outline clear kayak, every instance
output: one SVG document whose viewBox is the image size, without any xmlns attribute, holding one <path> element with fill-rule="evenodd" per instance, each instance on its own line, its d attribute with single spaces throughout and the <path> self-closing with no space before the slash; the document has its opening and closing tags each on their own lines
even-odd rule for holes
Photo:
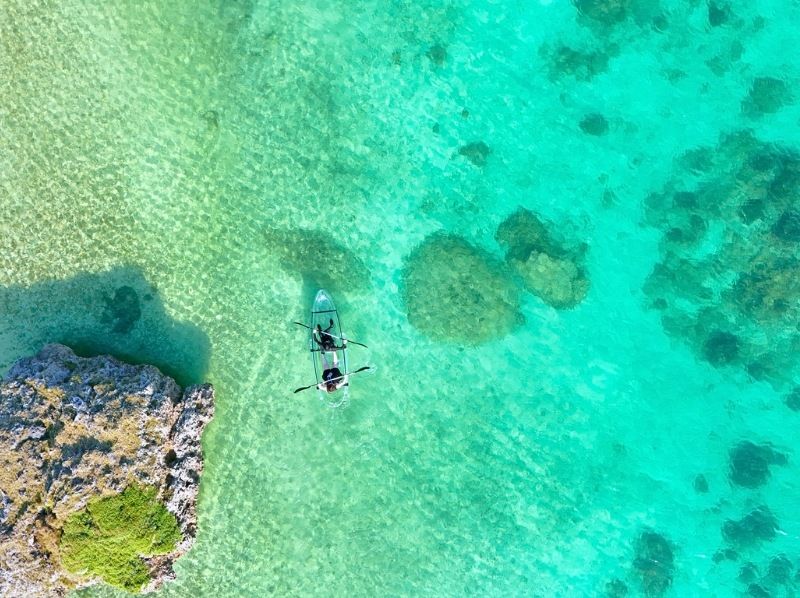
<svg viewBox="0 0 800 598">
<path fill-rule="evenodd" d="M 322 289 L 317 292 L 312 308 L 311 314 L 309 346 L 315 371 L 317 387 L 321 398 L 332 406 L 339 406 L 347 400 L 349 388 L 349 374 L 346 341 L 343 333 L 337 309 L 329 293 Z"/>
</svg>

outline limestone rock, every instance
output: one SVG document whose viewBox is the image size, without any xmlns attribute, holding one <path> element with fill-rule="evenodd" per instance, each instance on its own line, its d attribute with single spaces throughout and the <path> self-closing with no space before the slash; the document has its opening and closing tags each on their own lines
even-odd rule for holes
<svg viewBox="0 0 800 598">
<path fill-rule="evenodd" d="M 214 391 L 210 385 L 193 386 L 184 390 L 153 366 L 125 364 L 107 356 L 80 358 L 64 345 L 48 345 L 35 357 L 19 360 L 0 384 L 0 595 L 63 596 L 69 589 L 96 582 L 68 573 L 60 568 L 58 540 L 62 524 L 69 515 L 84 508 L 92 499 L 118 494 L 132 484 L 157 488 L 157 497 L 176 517 L 183 538 L 173 552 L 148 560 L 152 580 L 145 589 L 153 589 L 172 576 L 172 563 L 192 545 L 196 531 L 196 500 L 203 461 L 199 437 L 214 413 Z"/>
<path fill-rule="evenodd" d="M 550 305 L 558 309 L 570 308 L 579 304 L 586 296 L 589 286 L 588 282 L 573 260 L 552 257 L 546 253 L 532 252 L 525 262 L 516 262 L 516 268 L 525 283 L 526 288 Z"/>
</svg>

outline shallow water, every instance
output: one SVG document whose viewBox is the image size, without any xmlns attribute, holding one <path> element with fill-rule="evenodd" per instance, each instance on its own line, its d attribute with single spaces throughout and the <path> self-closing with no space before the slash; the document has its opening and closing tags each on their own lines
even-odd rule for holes
<svg viewBox="0 0 800 598">
<path fill-rule="evenodd" d="M 714 368 L 681 325 L 665 326 L 645 283 L 663 256 L 665 232 L 647 220 L 645 198 L 666 188 L 690 188 L 698 178 L 678 158 L 689 149 L 716 145 L 723 133 L 749 128 L 760 140 L 798 149 L 800 109 L 793 99 L 767 98 L 755 113 L 747 93 L 758 76 L 797 81 L 800 65 L 791 51 L 800 9 L 788 0 L 730 6 L 712 27 L 707 2 L 636 2 L 618 23 L 601 24 L 566 2 L 291 2 L 119 3 L 105 10 L 85 2 L 4 1 L 0 7 L 0 289 L 2 367 L 56 339 L 87 353 L 110 351 L 136 361 L 156 362 L 185 383 L 208 378 L 218 389 L 217 416 L 204 437 L 206 464 L 199 505 L 200 529 L 196 547 L 178 563 L 176 581 L 162 589 L 162 596 L 603 595 L 610 580 L 621 580 L 634 596 L 642 591 L 634 551 L 647 529 L 665 537 L 674 555 L 669 596 L 737 596 L 749 586 L 736 578 L 746 561 L 758 566 L 757 582 L 779 596 L 800 590 L 767 574 L 771 558 L 782 553 L 800 567 L 796 413 L 782 401 L 799 376 L 789 368 L 776 378 L 756 380 L 739 362 Z M 443 341 L 449 327 L 470 327 L 481 308 L 465 305 L 463 321 L 442 322 L 441 334 L 428 334 L 408 323 L 403 267 L 414 249 L 434 232 L 458 235 L 499 263 L 504 254 L 494 237 L 498 225 L 520 206 L 540 214 L 565 240 L 587 243 L 588 296 L 576 309 L 556 311 L 529 293 L 520 292 L 521 326 L 477 346 Z M 351 347 L 352 365 L 377 364 L 377 373 L 354 378 L 348 408 L 331 411 L 312 394 L 290 392 L 314 380 L 304 333 L 290 322 L 304 319 L 318 285 L 333 292 L 348 334 L 371 348 Z M 789 457 L 756 489 L 729 481 L 729 451 L 741 440 L 771 444 Z M 780 523 L 775 539 L 737 548 L 737 558 L 715 562 L 714 553 L 728 546 L 722 527 L 766 504 Z M 677 275 L 665 290 L 690 313 L 700 308 Z M 607 132 L 588 135 L 579 123 L 596 112 L 607 120 Z M 471 158 L 459 149 L 480 142 L 490 151 Z M 709 220 L 711 232 L 725 228 L 725 215 Z M 693 488 L 699 473 L 707 479 L 708 493 Z"/>
</svg>

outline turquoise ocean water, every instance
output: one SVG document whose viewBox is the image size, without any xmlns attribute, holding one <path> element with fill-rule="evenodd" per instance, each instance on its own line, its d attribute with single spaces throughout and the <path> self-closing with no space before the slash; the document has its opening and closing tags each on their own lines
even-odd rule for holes
<svg viewBox="0 0 800 598">
<path fill-rule="evenodd" d="M 160 596 L 590 596 L 659 594 L 657 579 L 669 579 L 666 596 L 794 595 L 800 591 L 798 412 L 786 404 L 798 379 L 796 273 L 799 199 L 800 108 L 792 91 L 800 77 L 796 46 L 800 7 L 790 0 L 577 2 L 550 1 L 240 1 L 91 3 L 3 0 L 0 9 L 0 367 L 52 341 L 158 364 L 184 383 L 208 379 L 218 390 L 217 416 L 206 433 L 198 540 Z M 412 326 L 406 312 L 404 270 L 414 249 L 439 231 L 466 239 L 495 265 L 504 259 L 494 232 L 519 207 L 534 211 L 566 242 L 587 244 L 588 297 L 572 310 L 558 310 L 520 290 L 519 325 L 478 345 L 446 341 L 447 329 L 498 316 L 461 289 L 464 318 L 452 320 L 454 298 L 430 291 L 429 305 L 443 304 L 442 335 Z M 353 380 L 350 405 L 337 411 L 295 388 L 314 381 L 304 333 L 290 322 L 304 319 L 318 285 L 334 293 L 348 334 L 370 348 L 351 347 L 352 365 L 377 364 L 377 372 Z M 729 289 L 759 263 L 759 297 L 773 297 L 770 310 Z M 747 485 L 731 479 L 731 451 L 745 440 L 757 445 L 741 467 L 759 479 Z M 489 151 L 473 161 L 458 150 L 480 141 Z M 737 216 L 754 196 L 760 212 L 746 224 Z M 752 141 L 725 142 L 747 130 Z M 82 596 L 114 595 L 97 587 Z M 678 206 L 682 191 L 695 194 Z"/>
</svg>

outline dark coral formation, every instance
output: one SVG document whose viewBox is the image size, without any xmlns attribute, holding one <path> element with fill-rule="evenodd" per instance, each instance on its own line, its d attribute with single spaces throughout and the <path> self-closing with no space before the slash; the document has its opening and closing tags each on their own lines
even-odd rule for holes
<svg viewBox="0 0 800 598">
<path fill-rule="evenodd" d="M 729 5 L 725 3 L 717 2 L 715 0 L 711 0 L 708 5 L 708 18 L 709 24 L 713 27 L 719 27 L 728 23 L 731 18 L 731 10 Z"/>
<path fill-rule="evenodd" d="M 789 86 L 784 80 L 773 77 L 768 76 L 755 78 L 753 82 L 746 98 L 742 101 L 742 110 L 747 114 L 753 116 L 775 113 L 783 107 L 792 102 L 792 95 Z"/>
<path fill-rule="evenodd" d="M 703 474 L 699 474 L 695 477 L 693 485 L 694 489 L 697 493 L 709 493 L 709 487 L 708 482 L 706 478 Z"/>
<path fill-rule="evenodd" d="M 301 229 L 281 229 L 268 231 L 265 236 L 269 250 L 280 259 L 282 265 L 289 271 L 299 274 L 306 282 L 309 289 L 325 288 L 335 292 L 342 289 L 361 291 L 369 287 L 371 274 L 368 268 L 362 259 L 338 240 L 336 226 L 326 231 Z"/>
<path fill-rule="evenodd" d="M 447 52 L 446 47 L 440 44 L 434 44 L 427 50 L 426 54 L 429 59 L 435 66 L 440 67 L 444 66 L 447 60 Z"/>
<path fill-rule="evenodd" d="M 654 306 L 662 310 L 662 319 L 668 332 L 686 338 L 701 357 L 717 367 L 735 365 L 778 386 L 790 379 L 797 360 L 792 356 L 800 349 L 800 262 L 797 258 L 800 229 L 800 155 L 793 150 L 759 141 L 749 131 L 723 136 L 716 148 L 700 147 L 686 153 L 678 162 L 676 182 L 646 199 L 646 222 L 662 229 L 661 257 L 644 287 Z"/>
<path fill-rule="evenodd" d="M 596 113 L 591 113 L 584 116 L 584 117 L 579 124 L 580 129 L 586 134 L 596 136 L 602 136 L 607 132 L 609 127 L 607 119 L 602 114 Z"/>
<path fill-rule="evenodd" d="M 748 441 L 744 441 L 737 444 L 730 452 L 730 465 L 729 478 L 733 484 L 748 488 L 756 488 L 766 483 L 770 476 L 770 466 L 777 465 L 786 465 L 787 461 L 786 455 L 774 449 L 769 444 L 757 445 Z"/>
<path fill-rule="evenodd" d="M 779 527 L 777 519 L 768 507 L 760 506 L 738 520 L 725 520 L 722 529 L 722 534 L 726 541 L 738 548 L 747 548 L 759 545 L 763 542 L 773 540 Z"/>
<path fill-rule="evenodd" d="M 785 397 L 784 401 L 788 408 L 794 411 L 800 411 L 800 385 L 791 390 Z"/>
<path fill-rule="evenodd" d="M 573 0 L 573 3 L 580 14 L 594 22 L 606 26 L 613 26 L 625 20 L 629 15 L 631 10 L 632 0 Z"/>
<path fill-rule="evenodd" d="M 519 292 L 506 268 L 484 251 L 473 246 L 461 237 L 438 233 L 428 237 L 407 257 L 403 273 L 403 296 L 410 323 L 433 339 L 474 345 L 505 336 L 523 322 L 519 307 Z"/>
<path fill-rule="evenodd" d="M 660 596 L 665 593 L 672 583 L 674 572 L 674 554 L 669 541 L 663 536 L 653 531 L 645 531 L 640 535 L 635 545 L 635 554 L 633 562 L 633 567 L 639 579 L 643 593 L 647 596 Z"/>
<path fill-rule="evenodd" d="M 487 144 L 482 141 L 478 141 L 476 142 L 472 142 L 459 148 L 458 154 L 468 160 L 474 165 L 478 167 L 482 167 L 486 165 L 488 158 L 492 151 Z"/>
<path fill-rule="evenodd" d="M 554 81 L 566 76 L 572 77 L 580 81 L 588 81 L 607 70 L 609 61 L 619 54 L 619 47 L 615 44 L 609 44 L 600 51 L 578 49 L 565 45 L 561 45 L 554 48 L 544 47 L 540 50 L 540 55 L 549 63 L 549 78 Z"/>
<path fill-rule="evenodd" d="M 532 212 L 522 208 L 511 214 L 498 228 L 495 237 L 500 245 L 506 249 L 506 260 L 521 278 L 527 290 L 531 292 L 553 307 L 560 309 L 568 309 L 576 306 L 585 298 L 589 288 L 589 280 L 584 266 L 586 247 L 583 243 L 573 247 L 557 239 L 551 233 L 548 225 Z"/>
<path fill-rule="evenodd" d="M 628 596 L 628 587 L 621 579 L 614 579 L 606 583 L 605 590 L 605 594 L 607 598 L 623 598 Z"/>
</svg>

